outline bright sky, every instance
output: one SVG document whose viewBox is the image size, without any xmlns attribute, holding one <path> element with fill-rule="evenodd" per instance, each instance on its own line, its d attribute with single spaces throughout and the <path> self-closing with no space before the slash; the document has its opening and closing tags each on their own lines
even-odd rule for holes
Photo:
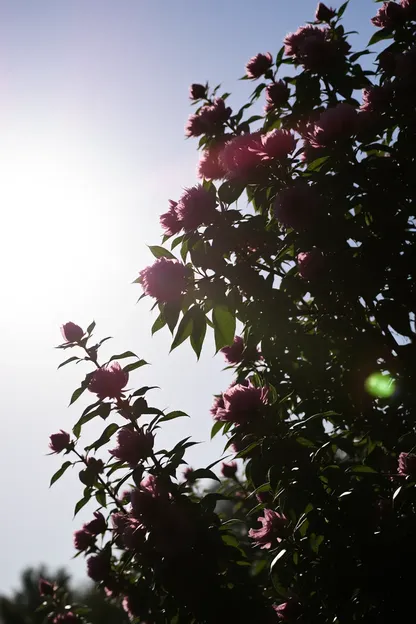
<svg viewBox="0 0 416 624">
<path fill-rule="evenodd" d="M 150 335 L 152 320 L 147 302 L 134 305 L 141 291 L 130 283 L 152 258 L 145 245 L 160 243 L 159 215 L 166 210 L 168 198 L 177 199 L 183 186 L 195 183 L 196 144 L 183 138 L 183 128 L 188 112 L 187 88 L 191 82 L 223 83 L 224 89 L 233 93 L 230 104 L 238 108 L 253 86 L 236 80 L 243 74 L 246 60 L 258 52 L 278 52 L 284 35 L 313 17 L 315 0 L 264 0 L 261 4 L 236 0 L 212 0 L 208 2 L 151 0 L 0 0 L 0 264 L 1 268 L 0 349 L 1 394 L 0 487 L 3 497 L 0 525 L 0 593 L 15 587 L 20 571 L 29 564 L 67 565 L 78 580 L 84 577 L 84 560 L 73 560 L 72 533 L 88 515 L 81 515 L 72 523 L 72 510 L 82 491 L 76 473 L 69 473 L 49 491 L 49 477 L 60 466 L 61 458 L 45 457 L 49 434 L 61 428 L 71 430 L 83 404 L 67 409 L 68 399 L 87 369 L 70 367 L 55 371 L 63 353 L 52 349 L 60 340 L 59 325 L 70 319 L 86 327 L 93 318 L 97 323 L 96 336 L 115 336 L 105 354 L 131 349 L 153 364 L 132 376 L 132 382 L 163 387 L 154 393 L 154 405 L 187 411 L 192 417 L 168 424 L 160 437 L 161 447 L 189 434 L 205 442 L 188 455 L 191 465 L 202 467 L 215 458 L 222 444 L 209 444 L 211 394 L 225 389 L 229 380 L 220 357 L 213 359 L 213 345 L 206 345 L 199 364 L 187 345 L 169 355 L 169 335 L 163 330 L 152 339 Z M 369 20 L 378 7 L 370 0 L 352 0 L 346 21 L 348 29 L 360 30 L 364 38 L 354 40 L 357 50 L 373 30 Z M 87 429 L 89 438 L 98 432 L 98 426 Z"/>
</svg>

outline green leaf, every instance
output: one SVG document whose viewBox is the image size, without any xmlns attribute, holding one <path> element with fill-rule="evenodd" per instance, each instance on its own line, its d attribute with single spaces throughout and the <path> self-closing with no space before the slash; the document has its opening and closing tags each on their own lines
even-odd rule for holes
<svg viewBox="0 0 416 624">
<path fill-rule="evenodd" d="M 74 512 L 74 518 L 80 510 L 90 501 L 91 497 L 91 493 L 87 493 L 83 498 L 78 501 L 75 507 Z"/>
<path fill-rule="evenodd" d="M 128 365 L 123 368 L 124 372 L 130 372 L 145 365 L 148 365 L 148 361 L 147 363 L 144 359 L 139 360 L 139 361 Z"/>
<path fill-rule="evenodd" d="M 183 417 L 188 417 L 189 419 L 189 415 L 182 411 L 176 410 L 178 411 L 173 411 L 167 414 L 160 418 L 159 422 L 164 422 L 178 418 Z"/>
<path fill-rule="evenodd" d="M 216 349 L 217 353 L 221 348 L 232 344 L 235 334 L 236 322 L 235 315 L 225 306 L 215 306 L 212 313 L 212 320 L 214 327 Z"/>
<path fill-rule="evenodd" d="M 175 328 L 178 321 L 181 310 L 181 306 L 180 302 L 169 302 L 164 305 L 163 312 L 163 317 L 167 324 L 172 334 Z"/>
<path fill-rule="evenodd" d="M 234 203 L 241 195 L 245 188 L 245 184 L 241 182 L 224 182 L 218 190 L 218 195 L 220 200 L 228 205 Z"/>
<path fill-rule="evenodd" d="M 159 314 L 159 315 L 153 324 L 151 329 L 151 333 L 152 335 L 161 329 L 166 325 L 166 322 L 162 314 Z"/>
<path fill-rule="evenodd" d="M 366 49 L 361 51 L 360 51 L 351 55 L 349 58 L 350 62 L 354 62 L 353 63 L 358 60 L 361 56 L 371 54 L 373 53 L 370 50 Z"/>
<path fill-rule="evenodd" d="M 213 439 L 218 432 L 224 427 L 225 423 L 224 421 L 216 421 L 212 427 L 211 432 L 211 439 Z"/>
<path fill-rule="evenodd" d="M 324 540 L 324 536 L 322 535 L 317 535 L 313 533 L 312 535 L 311 533 L 309 540 L 310 546 L 314 553 L 318 553 L 320 545 L 321 545 Z"/>
<path fill-rule="evenodd" d="M 383 28 L 379 30 L 373 34 L 368 43 L 369 46 L 377 43 L 383 40 L 389 39 L 393 37 L 393 33 L 388 29 Z"/>
<path fill-rule="evenodd" d="M 134 392 L 131 396 L 133 397 L 142 396 L 148 392 L 149 390 L 159 388 L 158 386 L 154 386 L 148 387 L 150 386 L 144 386 Z"/>
<path fill-rule="evenodd" d="M 341 18 L 343 15 L 349 3 L 349 0 L 348 0 L 343 4 L 342 4 L 340 8 L 339 8 L 337 12 L 338 18 Z"/>
<path fill-rule="evenodd" d="M 73 428 L 73 433 L 78 439 L 81 432 L 82 426 L 94 418 L 98 416 L 104 419 L 108 417 L 111 411 L 111 403 L 100 403 L 99 407 L 94 410 L 82 415 Z"/>
<path fill-rule="evenodd" d="M 107 506 L 106 505 L 106 494 L 104 490 L 100 490 L 96 492 L 95 497 L 98 503 L 103 507 Z"/>
<path fill-rule="evenodd" d="M 82 416 L 86 415 L 89 412 L 94 409 L 99 405 L 101 404 L 101 400 L 99 400 L 92 404 L 91 404 L 85 408 L 82 414 Z"/>
<path fill-rule="evenodd" d="M 75 356 L 72 356 L 63 362 L 58 366 L 58 370 L 64 366 L 69 363 L 81 359 Z"/>
<path fill-rule="evenodd" d="M 112 424 L 108 425 L 100 437 L 100 438 L 90 445 L 86 447 L 85 451 L 89 451 L 93 449 L 97 450 L 99 448 L 110 441 L 111 438 L 114 434 L 120 427 L 115 423 L 110 423 Z"/>
<path fill-rule="evenodd" d="M 95 321 L 91 321 L 93 322 L 87 327 L 86 334 L 91 335 L 96 325 L 96 323 Z"/>
<path fill-rule="evenodd" d="M 204 341 L 206 333 L 207 321 L 206 316 L 203 310 L 198 306 L 194 306 L 193 311 L 193 326 L 190 341 L 193 349 L 198 359 L 199 359 Z"/>
<path fill-rule="evenodd" d="M 324 156 L 319 158 L 318 158 L 313 161 L 309 164 L 307 169 L 308 171 L 312 171 L 319 170 L 322 165 L 329 159 L 329 156 Z"/>
<path fill-rule="evenodd" d="M 202 468 L 194 471 L 192 474 L 193 479 L 208 479 L 215 480 L 219 482 L 221 481 L 218 477 L 212 470 Z"/>
<path fill-rule="evenodd" d="M 68 467 L 72 465 L 72 461 L 67 461 L 62 464 L 62 465 L 58 471 L 52 476 L 50 483 L 50 487 L 64 474 Z"/>
<path fill-rule="evenodd" d="M 153 255 L 157 258 L 165 257 L 171 259 L 175 259 L 176 261 L 176 257 L 168 250 L 160 246 L 149 246 L 149 249 Z"/>
<path fill-rule="evenodd" d="M 218 501 L 225 500 L 229 500 L 231 499 L 227 496 L 215 492 L 211 492 L 204 496 L 200 501 L 201 506 L 208 512 L 214 512 L 216 506 Z"/>
<path fill-rule="evenodd" d="M 113 361 L 114 360 L 118 360 L 130 357 L 134 357 L 138 358 L 138 356 L 134 353 L 131 351 L 127 351 L 121 354 L 115 355 L 114 355 L 110 358 L 109 362 Z"/>
<path fill-rule="evenodd" d="M 71 399 L 69 405 L 72 405 L 83 393 L 86 389 L 87 385 L 83 385 L 74 391 L 74 392 L 71 397 Z"/>
<path fill-rule="evenodd" d="M 376 473 L 377 475 L 377 471 L 369 466 L 363 465 L 358 465 L 360 466 L 355 466 L 348 470 L 346 471 L 348 472 L 361 473 Z"/>
<path fill-rule="evenodd" d="M 180 322 L 175 336 L 173 340 L 171 345 L 170 352 L 184 342 L 191 334 L 193 327 L 193 319 L 192 312 L 193 308 L 190 308 L 183 316 Z"/>
</svg>

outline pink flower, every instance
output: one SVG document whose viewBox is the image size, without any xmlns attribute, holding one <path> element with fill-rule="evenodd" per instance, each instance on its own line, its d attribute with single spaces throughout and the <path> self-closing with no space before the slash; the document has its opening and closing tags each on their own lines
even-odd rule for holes
<svg viewBox="0 0 416 624">
<path fill-rule="evenodd" d="M 225 172 L 220 160 L 222 146 L 217 146 L 213 145 L 203 151 L 198 164 L 197 171 L 198 178 L 203 178 L 209 180 L 218 180 L 225 177 Z"/>
<path fill-rule="evenodd" d="M 131 490 L 125 490 L 121 493 L 120 497 L 120 501 L 125 501 L 128 503 L 130 502 L 130 498 Z"/>
<path fill-rule="evenodd" d="M 199 113 L 200 118 L 205 127 L 207 132 L 215 131 L 218 126 L 222 126 L 229 118 L 232 112 L 230 107 L 226 107 L 225 101 L 221 98 L 216 98 L 211 104 L 207 104 L 202 107 Z"/>
<path fill-rule="evenodd" d="M 185 266 L 176 260 L 173 260 L 162 257 L 156 260 L 153 265 L 147 267 L 140 272 L 140 277 L 145 294 L 155 298 L 160 302 L 167 302 L 178 301 L 186 288 L 188 272 Z"/>
<path fill-rule="evenodd" d="M 319 1 L 316 11 L 315 15 L 315 19 L 319 22 L 328 22 L 333 19 L 336 15 L 336 11 L 332 8 L 328 8 L 326 5 Z"/>
<path fill-rule="evenodd" d="M 88 472 L 96 476 L 101 473 L 102 473 L 104 468 L 104 464 L 102 460 L 101 459 L 97 459 L 93 457 L 90 457 L 86 460 L 87 464 L 87 468 Z"/>
<path fill-rule="evenodd" d="M 274 605 L 273 607 L 276 612 L 279 619 L 283 621 L 292 622 L 297 620 L 300 614 L 300 604 L 292 600 L 286 602 L 278 605 Z"/>
<path fill-rule="evenodd" d="M 273 61 L 272 55 L 269 52 L 265 54 L 260 53 L 250 59 L 246 65 L 246 76 L 251 79 L 257 79 L 263 75 L 271 68 Z"/>
<path fill-rule="evenodd" d="M 315 248 L 309 252 L 303 252 L 298 254 L 297 258 L 298 268 L 298 272 L 301 277 L 306 280 L 310 281 L 317 277 L 322 270 L 324 264 L 324 260 L 323 255 L 321 251 Z"/>
<path fill-rule="evenodd" d="M 144 478 L 143 478 L 140 484 L 140 488 L 144 491 L 149 492 L 153 497 L 158 498 L 168 498 L 168 492 L 165 485 L 164 486 L 159 478 L 153 475 L 149 474 Z"/>
<path fill-rule="evenodd" d="M 185 190 L 178 202 L 176 210 L 184 230 L 187 232 L 197 229 L 200 225 L 208 225 L 212 223 L 216 215 L 216 198 L 214 194 L 207 191 L 202 185 L 198 185 Z"/>
<path fill-rule="evenodd" d="M 52 583 L 42 578 L 40 578 L 38 583 L 38 587 L 40 596 L 43 596 L 52 595 L 55 593 L 55 589 Z"/>
<path fill-rule="evenodd" d="M 406 18 L 415 20 L 416 18 L 416 1 L 414 0 L 401 0 L 400 4 L 404 11 Z"/>
<path fill-rule="evenodd" d="M 193 114 L 189 116 L 189 117 L 185 126 L 185 135 L 188 137 L 197 137 L 205 133 L 206 127 L 201 117 L 197 114 Z"/>
<path fill-rule="evenodd" d="M 344 102 L 336 105 L 335 107 L 329 108 L 322 112 L 318 120 L 315 124 L 311 139 L 311 143 L 317 148 L 329 146 L 339 140 L 348 139 L 356 132 L 357 113 L 356 108 Z"/>
<path fill-rule="evenodd" d="M 287 105 L 288 100 L 290 95 L 290 90 L 286 83 L 282 80 L 274 83 L 269 84 L 266 89 L 266 105 L 269 111 L 270 110 L 275 107 L 279 108 Z"/>
<path fill-rule="evenodd" d="M 242 337 L 236 336 L 234 340 L 232 345 L 225 347 L 220 350 L 225 357 L 226 361 L 230 364 L 238 364 L 244 360 L 256 360 L 261 356 L 257 348 L 247 349 L 245 345 Z"/>
<path fill-rule="evenodd" d="M 224 148 L 220 157 L 220 161 L 229 178 L 244 177 L 250 174 L 261 162 L 262 158 L 260 153 L 262 145 L 260 132 L 241 135 L 235 137 L 225 144 Z"/>
<path fill-rule="evenodd" d="M 128 614 L 129 619 L 133 620 L 136 618 L 140 617 L 140 621 L 146 624 L 147 620 L 143 620 L 143 613 L 145 610 L 143 607 L 143 600 L 138 591 L 135 594 L 132 590 L 128 596 L 125 596 L 122 602 L 122 607 L 124 611 Z"/>
<path fill-rule="evenodd" d="M 113 363 L 105 365 L 94 371 L 88 386 L 89 391 L 96 394 L 101 400 L 107 398 L 119 398 L 122 393 L 122 391 L 128 382 L 129 377 L 128 373 L 123 370 L 118 362 L 113 362 Z"/>
<path fill-rule="evenodd" d="M 225 408 L 224 401 L 222 395 L 218 395 L 220 396 L 215 396 L 213 405 L 210 410 L 210 413 L 215 417 L 219 409 L 223 409 Z"/>
<path fill-rule="evenodd" d="M 93 535 L 98 535 L 105 532 L 107 528 L 107 525 L 103 514 L 98 511 L 94 512 L 94 519 L 89 522 L 83 525 L 83 529 Z"/>
<path fill-rule="evenodd" d="M 406 17 L 405 12 L 403 6 L 399 5 L 394 2 L 384 2 L 377 12 L 376 16 L 370 19 L 374 26 L 381 28 L 385 28 L 391 30 L 395 29 L 397 26 L 401 25 Z"/>
<path fill-rule="evenodd" d="M 226 361 L 231 364 L 237 364 L 241 362 L 243 358 L 243 353 L 245 348 L 244 341 L 242 337 L 237 336 L 234 338 L 233 345 L 225 347 L 220 350 L 225 357 Z"/>
<path fill-rule="evenodd" d="M 223 462 L 221 466 L 221 474 L 226 478 L 230 479 L 234 479 L 236 475 L 237 471 L 237 462 L 233 461 L 229 463 Z"/>
<path fill-rule="evenodd" d="M 53 619 L 53 624 L 75 624 L 73 623 L 79 622 L 79 618 L 71 611 L 66 611 L 66 612 L 56 615 Z"/>
<path fill-rule="evenodd" d="M 126 527 L 129 521 L 129 517 L 124 513 L 120 512 L 116 512 L 111 515 L 111 522 L 113 527 L 113 531 L 116 545 L 120 548 L 124 547 L 123 535 Z"/>
<path fill-rule="evenodd" d="M 170 206 L 168 211 L 160 216 L 160 223 L 164 231 L 166 236 L 172 236 L 178 233 L 182 229 L 182 225 L 178 216 L 176 208 L 178 203 L 170 199 L 169 202 Z"/>
<path fill-rule="evenodd" d="M 50 438 L 49 448 L 55 453 L 59 453 L 68 448 L 70 444 L 70 434 L 60 429 L 60 432 L 51 435 Z"/>
<path fill-rule="evenodd" d="M 292 228 L 298 231 L 304 229 L 309 226 L 315 217 L 319 210 L 319 198 L 314 188 L 303 180 L 297 180 L 294 185 L 280 192 L 275 201 L 274 206 L 275 217 L 286 227 Z"/>
<path fill-rule="evenodd" d="M 383 114 L 389 107 L 393 93 L 391 85 L 389 83 L 379 86 L 373 86 L 364 90 L 362 94 L 363 102 L 360 108 L 363 111 L 368 111 Z"/>
<path fill-rule="evenodd" d="M 107 580 L 111 573 L 111 565 L 110 558 L 108 552 L 103 551 L 98 554 L 90 557 L 87 560 L 87 574 L 93 581 L 98 582 Z"/>
<path fill-rule="evenodd" d="M 409 453 L 402 452 L 399 456 L 398 463 L 398 474 L 405 476 L 416 476 L 416 455 Z"/>
<path fill-rule="evenodd" d="M 296 141 L 294 135 L 290 132 L 286 130 L 274 129 L 261 137 L 261 150 L 260 152 L 264 160 L 278 159 L 276 160 L 283 160 L 287 157 L 289 153 L 293 152 L 296 146 Z"/>
<path fill-rule="evenodd" d="M 202 99 L 206 98 L 207 94 L 207 85 L 197 84 L 199 83 L 194 83 L 190 85 L 189 92 L 189 96 L 191 100 L 195 100 Z"/>
<path fill-rule="evenodd" d="M 263 407 L 267 400 L 268 388 L 258 388 L 249 383 L 249 385 L 237 384 L 229 387 L 227 391 L 223 394 L 224 405 L 224 409 L 218 408 L 214 419 L 240 424 L 247 421 Z"/>
<path fill-rule="evenodd" d="M 111 455 L 112 455 L 119 460 L 127 463 L 133 468 L 141 461 L 149 457 L 152 451 L 154 442 L 154 438 L 151 432 L 145 433 L 141 428 L 139 432 L 129 426 L 125 426 L 118 430 L 117 437 L 118 446 L 114 449 L 109 451 Z"/>
<path fill-rule="evenodd" d="M 259 504 L 264 504 L 270 501 L 270 492 L 265 491 L 261 491 L 256 493 L 256 498 Z"/>
<path fill-rule="evenodd" d="M 285 516 L 269 509 L 264 509 L 264 516 L 259 517 L 258 520 L 263 526 L 259 529 L 250 529 L 248 534 L 256 543 L 262 549 L 269 549 L 276 545 L 281 539 L 287 535 L 287 529 L 288 521 Z"/>
<path fill-rule="evenodd" d="M 169 500 L 169 494 L 166 488 L 159 479 L 151 475 L 149 475 L 140 482 L 140 487 L 132 490 L 131 495 L 132 515 L 146 526 L 152 525 L 160 514 L 164 511 L 165 505 Z"/>
<path fill-rule="evenodd" d="M 331 39 L 330 29 L 326 28 L 321 28 L 316 26 L 308 25 L 299 28 L 296 32 L 287 35 L 284 41 L 285 47 L 285 55 L 294 57 L 296 62 L 313 71 L 324 72 L 331 68 L 338 65 L 345 60 L 345 56 L 350 48 L 349 44 L 343 39 L 337 40 Z"/>
<path fill-rule="evenodd" d="M 124 527 L 123 534 L 123 544 L 127 549 L 138 553 L 142 552 L 144 547 L 146 543 L 146 530 L 144 526 L 137 520 L 133 518 L 129 518 Z"/>
<path fill-rule="evenodd" d="M 86 550 L 95 544 L 95 536 L 88 531 L 84 527 L 74 533 L 74 545 L 77 550 L 82 551 Z"/>
<path fill-rule="evenodd" d="M 71 343 L 80 341 L 84 335 L 83 329 L 79 326 L 72 322 L 68 322 L 61 326 L 61 333 L 63 337 L 67 342 Z"/>
</svg>

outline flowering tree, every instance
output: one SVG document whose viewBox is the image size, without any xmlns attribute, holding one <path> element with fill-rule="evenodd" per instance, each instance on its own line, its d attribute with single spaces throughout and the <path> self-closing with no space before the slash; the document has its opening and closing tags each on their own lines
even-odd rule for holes
<svg viewBox="0 0 416 624">
<path fill-rule="evenodd" d="M 97 396 L 69 434 L 63 431 L 51 436 L 51 450 L 69 456 L 52 479 L 53 483 L 75 462 L 85 488 L 75 512 L 94 497 L 99 505 L 93 519 L 74 534 L 74 547 L 87 555 L 88 575 L 104 588 L 109 600 L 121 601 L 133 621 L 171 624 L 288 621 L 334 623 L 393 621 L 411 610 L 414 578 L 412 560 L 416 550 L 415 496 L 416 460 L 415 400 L 412 383 L 415 377 L 415 263 L 412 250 L 415 235 L 414 114 L 416 99 L 416 1 L 384 2 L 372 20 L 376 30 L 366 50 L 353 51 L 340 21 L 348 3 L 335 10 L 319 4 L 314 21 L 288 35 L 276 57 L 264 52 L 249 60 L 243 80 L 258 81 L 249 102 L 236 112 L 227 103 L 228 95 L 198 83 L 191 86 L 190 97 L 195 108 L 186 125 L 186 135 L 199 138 L 198 185 L 186 190 L 161 218 L 163 245 L 150 248 L 156 259 L 136 280 L 154 301 L 158 313 L 152 332 L 167 327 L 172 333 L 172 349 L 189 340 L 198 358 L 207 332 L 213 330 L 216 346 L 235 370 L 235 382 L 227 389 L 220 389 L 212 406 L 213 435 L 223 434 L 227 450 L 243 462 L 245 479 L 240 483 L 234 462 L 221 467 L 227 485 L 201 496 L 193 488 L 199 478 L 218 479 L 211 466 L 179 473 L 190 439 L 181 440 L 172 450 L 158 450 L 157 429 L 183 412 L 166 413 L 148 404 L 146 388 L 127 390 L 130 372 L 146 364 L 129 350 L 102 364 L 92 325 L 85 331 L 70 322 L 63 327 L 64 349 L 78 347 L 82 353 L 64 362 L 86 360 L 93 367 L 71 399 L 72 403 L 86 390 Z M 111 420 L 98 440 L 83 449 L 80 439 L 83 424 L 95 417 Z M 227 498 L 235 503 L 236 520 L 225 520 L 221 510 Z M 57 623 L 69 615 L 45 603 Z M 249 116 L 249 108 L 264 100 L 264 113 Z M 93 453 L 112 443 L 104 461 Z M 358 60 L 370 53 L 374 62 L 363 68 Z M 117 362 L 128 358 L 133 362 L 123 367 Z"/>
</svg>

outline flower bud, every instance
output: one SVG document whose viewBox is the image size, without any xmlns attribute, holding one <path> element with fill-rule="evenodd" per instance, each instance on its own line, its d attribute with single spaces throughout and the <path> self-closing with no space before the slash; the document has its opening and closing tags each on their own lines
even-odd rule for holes
<svg viewBox="0 0 416 624">
<path fill-rule="evenodd" d="M 49 448 L 55 453 L 59 453 L 68 448 L 70 444 L 70 434 L 60 429 L 60 432 L 51 435 L 50 438 Z"/>
<path fill-rule="evenodd" d="M 82 551 L 86 550 L 95 544 L 95 536 L 88 532 L 84 527 L 74 533 L 74 545 L 77 550 Z"/>
<path fill-rule="evenodd" d="M 326 5 L 321 2 L 319 2 L 319 3 L 316 10 L 315 17 L 316 21 L 323 22 L 328 22 L 336 16 L 336 12 L 333 8 L 328 8 Z"/>
<path fill-rule="evenodd" d="M 79 326 L 72 322 L 68 322 L 61 326 L 61 332 L 63 337 L 66 341 L 70 343 L 75 342 L 79 342 L 82 338 L 84 334 L 83 329 Z"/>
<path fill-rule="evenodd" d="M 233 461 L 229 463 L 223 462 L 221 466 L 221 472 L 224 477 L 228 479 L 233 479 L 236 477 L 237 469 L 237 462 Z"/>
<path fill-rule="evenodd" d="M 246 66 L 246 76 L 251 79 L 257 79 L 263 75 L 271 68 L 273 60 L 272 56 L 269 52 L 265 54 L 260 53 L 253 57 L 249 60 Z"/>
<path fill-rule="evenodd" d="M 195 100 L 202 99 L 206 98 L 207 94 L 207 85 L 197 84 L 199 83 L 194 83 L 190 85 L 189 92 L 189 96 L 191 100 Z"/>
<path fill-rule="evenodd" d="M 46 580 L 42 578 L 39 579 L 38 587 L 40 596 L 42 596 L 53 595 L 55 590 L 53 584 Z"/>
</svg>

